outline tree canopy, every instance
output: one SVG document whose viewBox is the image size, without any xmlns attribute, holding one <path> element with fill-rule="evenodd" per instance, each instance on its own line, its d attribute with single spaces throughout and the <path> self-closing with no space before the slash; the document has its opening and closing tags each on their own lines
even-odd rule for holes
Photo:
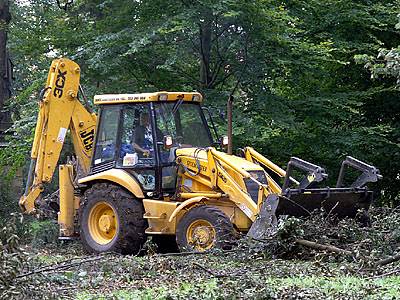
<svg viewBox="0 0 400 300">
<path fill-rule="evenodd" d="M 281 1 L 265 0 L 218 0 L 170 1 L 76 0 L 64 10 L 59 8 L 53 0 L 21 0 L 11 3 L 12 22 L 9 31 L 9 48 L 15 68 L 14 97 L 8 102 L 8 108 L 12 111 L 15 133 L 12 150 L 3 150 L 0 156 L 3 161 L 13 160 L 19 166 L 24 163 L 29 151 L 35 118 L 37 92 L 43 84 L 51 59 L 67 55 L 82 66 L 83 85 L 88 94 L 138 92 L 165 90 L 198 90 L 206 96 L 205 105 L 224 111 L 228 95 L 234 92 L 234 147 L 252 146 L 283 167 L 291 156 L 298 156 L 326 167 L 334 183 L 341 162 L 348 154 L 377 165 L 385 179 L 379 184 L 388 203 L 398 203 L 400 187 L 400 107 L 398 85 L 400 81 L 400 68 L 398 10 L 400 1 L 342 0 L 285 0 Z M 218 126 L 224 131 L 224 122 L 220 121 Z"/>
</svg>

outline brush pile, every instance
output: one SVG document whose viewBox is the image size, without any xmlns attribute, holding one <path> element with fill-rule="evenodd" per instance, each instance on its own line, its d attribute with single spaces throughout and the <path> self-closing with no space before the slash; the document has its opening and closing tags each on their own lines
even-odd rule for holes
<svg viewBox="0 0 400 300">
<path fill-rule="evenodd" d="M 27 256 L 20 247 L 20 240 L 17 234 L 17 226 L 22 223 L 22 217 L 18 214 L 13 214 L 7 225 L 0 228 L 0 299 L 8 299 L 14 297 L 20 293 L 20 287 L 15 284 L 17 276 L 23 268 Z"/>
<path fill-rule="evenodd" d="M 300 259 L 315 259 L 317 255 L 319 259 L 324 259 L 329 261 L 336 260 L 359 260 L 360 263 L 376 265 L 378 261 L 391 256 L 395 256 L 400 249 L 400 210 L 385 208 L 374 208 L 370 210 L 371 226 L 360 226 L 360 223 L 355 219 L 348 219 L 338 220 L 323 213 L 316 211 L 311 217 L 300 219 L 291 217 L 281 221 L 277 235 L 271 241 L 267 242 L 265 250 L 273 257 L 289 259 L 293 258 Z M 326 247 L 318 247 L 321 245 Z"/>
<path fill-rule="evenodd" d="M 370 211 L 372 222 L 371 227 L 360 227 L 356 220 L 347 219 L 338 221 L 317 211 L 311 217 L 303 219 L 289 218 L 281 222 L 277 235 L 272 239 L 260 242 L 243 239 L 235 248 L 228 251 L 217 250 L 206 254 L 156 254 L 149 245 L 147 254 L 140 256 L 124 256 L 113 254 L 90 256 L 82 252 L 79 242 L 59 245 L 44 244 L 39 248 L 40 243 L 32 242 L 21 247 L 16 232 L 16 218 L 0 231 L 0 299 L 234 299 L 363 299 L 394 299 L 400 292 L 400 271 L 397 254 L 400 246 L 400 211 L 386 208 L 376 208 Z M 377 263 L 391 257 L 383 264 Z"/>
</svg>

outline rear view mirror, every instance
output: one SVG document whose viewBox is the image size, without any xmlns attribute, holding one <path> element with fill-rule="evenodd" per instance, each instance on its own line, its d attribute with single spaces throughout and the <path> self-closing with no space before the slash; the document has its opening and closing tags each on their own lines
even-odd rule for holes
<svg viewBox="0 0 400 300">
<path fill-rule="evenodd" d="M 164 136 L 164 142 L 163 144 L 165 149 L 170 149 L 172 147 L 173 143 L 173 141 L 172 136 L 168 135 L 166 136 Z"/>
</svg>

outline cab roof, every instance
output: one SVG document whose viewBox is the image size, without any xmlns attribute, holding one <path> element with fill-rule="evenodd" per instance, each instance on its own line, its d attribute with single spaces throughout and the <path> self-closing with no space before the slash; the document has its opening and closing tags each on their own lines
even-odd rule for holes
<svg viewBox="0 0 400 300">
<path fill-rule="evenodd" d="M 105 104 L 125 103 L 136 102 L 156 102 L 175 101 L 180 100 L 192 102 L 202 102 L 203 98 L 201 94 L 197 92 L 173 92 L 162 91 L 158 92 L 150 93 L 128 94 L 112 94 L 96 95 L 94 98 L 94 104 L 100 105 Z"/>
</svg>

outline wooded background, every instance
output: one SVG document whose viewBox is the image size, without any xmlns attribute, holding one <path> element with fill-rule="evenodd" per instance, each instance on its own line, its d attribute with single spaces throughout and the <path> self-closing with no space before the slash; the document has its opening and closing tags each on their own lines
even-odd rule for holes
<svg viewBox="0 0 400 300">
<path fill-rule="evenodd" d="M 234 148 L 250 145 L 283 167 L 291 156 L 297 156 L 325 167 L 330 175 L 332 184 L 336 180 L 340 163 L 348 154 L 378 166 L 384 178 L 375 188 L 382 191 L 379 203 L 400 205 L 400 106 L 398 85 L 400 81 L 399 24 L 399 0 L 375 1 L 319 0 L 213 0 L 172 1 L 158 0 L 129 1 L 123 0 L 75 0 L 64 9 L 54 0 L 23 0 L 10 2 L 2 0 L 0 4 L 0 77 L 9 79 L 4 44 L 7 36 L 8 53 L 13 65 L 13 93 L 11 97 L 1 95 L 5 89 L 0 85 L 0 110 L 6 97 L 3 109 L 11 113 L 13 125 L 8 147 L 0 149 L 0 163 L 7 166 L 9 177 L 26 163 L 36 120 L 38 91 L 43 87 L 51 61 L 57 57 L 68 57 L 79 63 L 82 69 L 82 84 L 88 94 L 142 92 L 165 90 L 199 91 L 205 95 L 204 105 L 213 108 L 215 112 L 224 111 L 228 96 L 234 92 Z M 224 123 L 217 117 L 221 131 L 225 130 Z"/>
</svg>

